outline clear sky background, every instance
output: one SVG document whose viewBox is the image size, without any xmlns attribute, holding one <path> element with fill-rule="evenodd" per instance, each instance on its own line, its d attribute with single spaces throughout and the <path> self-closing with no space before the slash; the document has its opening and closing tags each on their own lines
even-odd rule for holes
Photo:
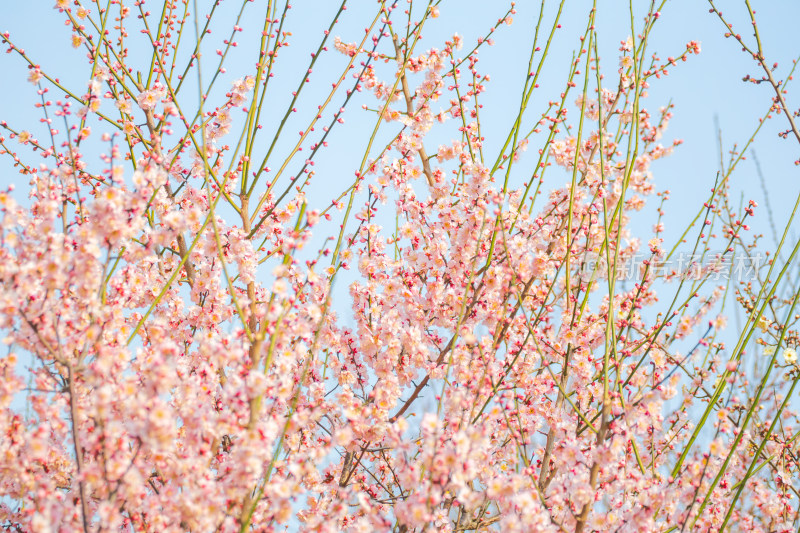
<svg viewBox="0 0 800 533">
<path fill-rule="evenodd" d="M 652 34 L 649 49 L 663 58 L 680 55 L 689 40 L 701 41 L 702 53 L 671 69 L 670 75 L 654 82 L 643 105 L 653 111 L 672 101 L 674 116 L 662 141 L 666 145 L 675 137 L 685 141 L 671 156 L 652 165 L 657 190 L 670 189 L 673 197 L 666 207 L 666 236 L 676 238 L 708 195 L 719 166 L 720 152 L 717 125 L 721 128 L 722 148 L 727 153 L 735 143 L 744 144 L 771 103 L 772 87 L 741 82 L 745 74 L 758 75 L 757 65 L 742 52 L 733 39 L 724 39 L 724 28 L 705 0 L 668 0 Z M 494 34 L 495 46 L 481 48 L 478 70 L 491 75 L 483 102 L 482 128 L 488 160 L 493 161 L 517 112 L 536 20 L 542 2 L 520 0 L 512 26 L 503 26 Z M 731 178 L 734 198 L 754 199 L 761 205 L 752 228 L 768 236 L 763 242 L 774 249 L 766 205 L 780 233 L 800 189 L 798 169 L 792 162 L 800 157 L 800 148 L 794 139 L 781 140 L 776 134 L 788 128 L 783 117 L 772 118 L 754 143 L 769 196 L 768 203 L 750 153 Z M 84 92 L 90 68 L 84 52 L 70 47 L 70 32 L 51 0 L 23 2 L 0 0 L 0 31 L 9 31 L 15 44 L 25 49 L 46 71 L 56 75 L 75 90 Z M 285 28 L 293 32 L 291 46 L 280 53 L 265 120 L 265 132 L 274 131 L 318 41 L 340 4 L 334 0 L 295 0 Z M 362 101 L 374 106 L 374 98 L 358 98 L 346 109 L 346 123 L 329 138 L 330 146 L 316 158 L 316 177 L 309 196 L 323 204 L 351 183 L 376 117 L 360 108 Z M 561 24 L 527 116 L 531 125 L 563 88 L 569 61 L 584 30 L 591 1 L 567 0 Z M 423 45 L 417 50 L 439 47 L 456 31 L 465 38 L 465 51 L 505 13 L 509 3 L 483 0 L 444 0 L 440 5 L 441 16 L 425 24 Z M 793 0 L 753 0 L 767 59 L 779 63 L 775 76 L 782 80 L 800 53 L 797 36 L 800 2 Z M 0 55 L 0 118 L 16 129 L 30 129 L 36 138 L 44 138 L 34 87 L 26 82 L 26 64 L 15 54 Z M 597 28 L 602 69 L 610 86 L 616 78 L 619 43 L 631 35 L 628 0 L 598 0 Z M 347 60 L 331 48 L 330 52 L 321 57 L 297 107 L 300 111 L 288 121 L 286 141 L 278 147 L 286 153 Z M 250 2 L 240 23 L 245 31 L 237 37 L 239 44 L 218 87 L 216 104 L 220 104 L 231 81 L 251 72 L 267 1 Z M 353 0 L 333 32 L 347 42 L 359 40 L 376 9 L 374 0 Z M 215 70 L 214 51 L 228 35 L 242 2 L 223 0 L 205 51 L 204 80 Z M 736 30 L 750 39 L 749 22 L 743 0 L 719 1 Z M 28 182 L 13 169 L 9 157 L 0 157 L 0 187 L 14 182 L 22 194 Z M 146 41 L 138 32 L 134 13 L 129 21 L 132 58 Z M 525 164 L 532 165 L 537 144 L 534 140 L 515 178 L 517 185 L 527 178 Z M 637 31 L 651 2 L 633 0 Z M 563 174 L 547 172 L 544 191 L 563 185 Z M 647 235 L 655 219 L 650 209 L 637 220 Z M 553 0 L 546 1 L 545 34 L 559 3 Z M 800 90 L 791 86 L 787 99 L 792 108 L 800 108 Z M 163 3 L 151 0 L 145 4 L 148 10 L 158 13 Z M 85 151 L 99 163 L 96 152 L 105 148 L 89 145 Z M 437 133 L 433 131 L 428 153 L 436 152 Z M 337 94 L 330 109 L 337 110 L 345 95 Z M 202 12 L 210 7 L 209 0 L 198 0 Z M 795 222 L 792 237 L 800 236 L 800 223 Z M 53 100 L 61 98 L 56 89 L 48 95 Z M 415 9 L 425 6 L 418 0 Z"/>
<path fill-rule="evenodd" d="M 679 220 L 694 209 L 695 200 L 709 190 L 719 165 L 719 147 L 715 123 L 720 125 L 724 150 L 745 142 L 770 104 L 771 87 L 740 82 L 745 73 L 757 74 L 754 62 L 741 53 L 733 39 L 723 39 L 724 27 L 703 0 L 669 0 L 655 29 L 650 48 L 663 58 L 680 53 L 688 40 L 700 40 L 703 53 L 672 69 L 669 77 L 654 81 L 645 105 L 654 110 L 670 101 L 675 104 L 674 117 L 663 141 L 680 138 L 685 142 L 672 157 L 657 162 L 654 168 L 657 189 L 669 188 L 674 195 L 667 216 Z M 495 154 L 514 118 L 540 1 L 519 0 L 513 26 L 501 28 L 494 36 L 496 45 L 481 49 L 479 69 L 492 77 L 482 98 L 485 112 L 482 121 L 488 154 Z M 88 64 L 83 51 L 73 50 L 69 44 L 70 33 L 50 1 L 15 2 L 4 0 L 0 3 L 0 31 L 10 31 L 12 39 L 46 69 L 82 91 L 88 78 Z M 275 110 L 268 120 L 277 122 L 309 56 L 340 2 L 333 0 L 296 0 L 286 25 L 295 34 L 276 71 Z M 800 187 L 797 168 L 791 163 L 800 156 L 800 150 L 793 139 L 780 140 L 776 133 L 785 129 L 785 120 L 774 118 L 754 145 L 767 183 L 775 223 L 781 227 Z M 508 4 L 498 1 L 446 0 L 441 3 L 441 17 L 426 24 L 424 46 L 440 46 L 454 31 L 464 36 L 467 46 L 480 36 L 505 12 Z M 796 20 L 800 20 L 800 2 L 789 0 L 754 0 L 755 6 L 767 57 L 779 63 L 777 77 L 783 77 L 799 54 Z M 591 2 L 587 0 L 568 0 L 544 76 L 531 104 L 530 118 L 537 116 L 548 100 L 556 98 L 563 85 L 567 64 L 581 34 Z M 17 55 L 11 53 L 0 58 L 0 119 L 19 129 L 28 129 L 43 138 L 33 87 L 25 81 L 26 65 Z M 631 34 L 627 0 L 600 0 L 597 26 L 604 71 L 609 81 L 615 76 L 619 42 Z M 333 150 L 320 157 L 316 169 L 327 168 L 326 185 L 338 190 L 351 179 L 353 167 L 362 154 L 365 139 L 350 135 L 332 136 Z M 248 5 L 241 26 L 246 29 L 222 87 L 249 71 L 255 53 L 246 45 L 260 30 L 266 1 L 258 0 Z M 342 66 L 344 57 L 332 51 L 318 63 L 312 81 L 298 107 L 311 113 L 329 84 L 328 78 Z M 334 32 L 346 41 L 355 41 L 373 15 L 376 3 L 371 0 L 353 0 Z M 734 177 L 733 187 L 763 205 L 763 194 L 753 161 L 744 163 Z M 226 36 L 241 3 L 223 0 L 206 59 L 211 59 L 214 50 Z M 728 1 L 719 3 L 743 35 L 749 26 L 743 2 Z M 346 118 L 351 128 L 371 128 L 375 116 L 360 110 L 359 104 L 349 106 Z M 0 159 L 0 183 L 19 181 L 7 157 Z M 634 0 L 637 28 L 650 2 Z M 161 1 L 146 2 L 147 10 L 158 12 Z M 800 108 L 800 98 L 790 91 L 788 102 Z M 554 13 L 558 2 L 546 1 L 545 12 Z M 143 44 L 142 38 L 133 32 L 128 42 Z M 204 67 L 206 77 L 216 63 L 209 61 Z M 556 186 L 556 173 L 551 173 L 551 186 Z"/>
</svg>

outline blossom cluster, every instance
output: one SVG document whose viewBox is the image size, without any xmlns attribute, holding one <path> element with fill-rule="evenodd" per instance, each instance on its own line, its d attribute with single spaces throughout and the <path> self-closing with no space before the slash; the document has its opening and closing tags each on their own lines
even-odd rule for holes
<svg viewBox="0 0 800 533">
<path fill-rule="evenodd" d="M 733 249 L 757 258 L 743 242 L 755 202 L 737 217 L 722 180 L 710 193 L 697 246 L 680 257 L 717 258 L 691 277 L 669 272 L 661 211 L 650 235 L 632 223 L 655 197 L 664 205 L 669 193 L 657 191 L 653 163 L 672 154 L 681 141 L 661 144 L 673 110 L 665 106 L 652 114 L 643 106 L 649 82 L 666 74 L 666 66 L 643 60 L 647 34 L 623 41 L 616 80 L 600 85 L 593 10 L 561 93 L 537 119 L 523 113 L 537 87 L 535 71 L 526 80 L 517 122 L 494 162 L 481 129 L 482 103 L 491 79 L 479 70 L 478 53 L 517 14 L 514 5 L 474 44 L 457 34 L 426 50 L 420 27 L 445 8 L 429 7 L 419 14 L 384 3 L 360 42 L 347 43 L 327 30 L 284 114 L 271 110 L 270 78 L 291 35 L 269 7 L 255 68 L 220 92 L 204 91 L 196 113 L 182 91 L 177 38 L 189 22 L 178 2 L 167 1 L 160 19 L 139 2 L 95 15 L 75 2 L 57 0 L 77 46 L 89 46 L 94 68 L 78 111 L 44 94 L 65 89 L 32 61 L 28 80 L 37 87 L 44 111 L 64 118 L 64 134 L 48 121 L 49 148 L 29 132 L 1 124 L 31 154 L 18 154 L 0 142 L 31 186 L 25 200 L 11 188 L 0 192 L 0 329 L 7 351 L 0 360 L 0 525 L 16 531 L 439 531 L 715 531 L 732 522 L 747 532 L 796 530 L 797 417 L 787 404 L 799 372 L 793 300 L 764 299 L 752 284 L 737 290 L 747 335 L 758 339 L 761 385 L 745 371 L 745 343 L 727 347 L 720 336 L 727 319 L 718 311 L 728 289 L 717 274 L 733 267 Z M 315 162 L 352 98 L 358 98 L 389 142 L 375 151 L 372 136 L 351 186 L 320 204 L 318 180 L 342 173 Z M 329 39 L 343 72 L 281 160 L 282 143 L 263 143 L 262 125 L 278 138 Z M 134 11 L 153 47 L 150 76 L 136 76 L 124 44 Z M 91 137 L 88 120 L 97 121 L 108 150 L 100 168 L 81 153 Z M 88 33 L 85 18 L 103 27 L 110 16 L 117 36 Z M 636 263 L 637 277 L 618 279 L 615 268 Z M 328 104 L 347 81 L 342 108 L 331 111 Z M 752 280 L 759 280 L 773 262 L 752 264 Z M 237 21 L 219 58 L 236 48 Z M 200 62 L 199 42 L 187 59 L 186 73 Z M 29 57 L 4 34 L 4 42 L 23 59 Z M 701 51 L 693 40 L 679 59 Z M 651 11 L 644 22 L 648 32 L 659 15 Z M 588 76 L 582 95 L 573 79 Z M 545 192 L 545 173 L 559 184 Z M 547 57 L 534 42 L 536 61 Z"/>
</svg>

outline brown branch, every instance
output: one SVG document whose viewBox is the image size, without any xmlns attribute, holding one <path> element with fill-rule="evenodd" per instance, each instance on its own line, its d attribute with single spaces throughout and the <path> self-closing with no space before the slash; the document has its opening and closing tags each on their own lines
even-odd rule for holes
<svg viewBox="0 0 800 533">
<path fill-rule="evenodd" d="M 68 377 L 68 386 L 70 410 L 73 443 L 79 480 L 79 492 L 81 504 L 83 532 L 89 533 L 89 521 L 90 517 L 86 492 L 86 486 L 82 477 L 82 473 L 84 469 L 83 458 L 83 450 L 79 443 L 77 427 L 78 419 L 77 407 L 75 398 L 74 375 L 74 371 L 71 363 L 67 365 Z"/>
<path fill-rule="evenodd" d="M 414 107 L 407 80 L 407 74 L 404 67 L 401 71 L 401 86 L 406 105 L 407 115 L 409 119 L 414 120 Z M 420 143 L 420 148 L 418 154 L 422 161 L 423 171 L 426 177 L 429 186 L 434 187 L 434 181 L 432 172 L 424 146 Z M 404 58 L 397 38 L 395 35 L 393 42 L 395 48 L 397 61 L 404 65 Z"/>
<path fill-rule="evenodd" d="M 800 144 L 800 132 L 785 101 L 781 88 L 781 83 L 776 81 L 772 75 L 772 71 L 766 61 L 764 56 L 756 22 L 754 12 L 750 6 L 748 1 L 746 1 L 748 11 L 756 38 L 757 48 L 756 52 L 752 51 L 743 40 L 740 34 L 734 32 L 731 24 L 726 21 L 722 14 L 714 4 L 713 0 L 708 0 L 712 11 L 716 14 L 729 31 L 727 35 L 734 38 L 742 46 L 743 50 L 752 55 L 753 59 L 757 61 L 766 75 L 765 81 L 769 82 L 776 94 L 775 103 L 779 104 L 789 123 L 790 129 Z"/>
<path fill-rule="evenodd" d="M 147 127 L 153 140 L 152 149 L 158 158 L 158 162 L 163 166 L 164 158 L 160 148 L 159 142 L 160 136 L 157 131 L 152 110 L 146 110 L 145 113 Z M 187 257 L 184 266 L 190 286 L 193 286 L 196 275 L 196 272 L 193 264 Z M 182 260 L 188 256 L 188 248 L 184 237 L 180 232 L 177 236 L 179 254 Z M 172 201 L 174 201 L 175 197 L 168 180 L 164 186 L 165 190 Z"/>
</svg>

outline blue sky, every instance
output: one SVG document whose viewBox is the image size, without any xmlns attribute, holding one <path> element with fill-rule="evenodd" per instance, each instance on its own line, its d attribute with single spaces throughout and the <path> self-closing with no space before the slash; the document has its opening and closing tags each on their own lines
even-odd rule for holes
<svg viewBox="0 0 800 533">
<path fill-rule="evenodd" d="M 722 131 L 722 147 L 725 152 L 747 140 L 771 103 L 771 87 L 741 82 L 743 76 L 757 74 L 757 68 L 732 39 L 725 39 L 723 26 L 704 0 L 669 0 L 651 36 L 649 50 L 663 58 L 680 55 L 689 40 L 701 41 L 702 53 L 671 69 L 671 75 L 653 82 L 644 105 L 654 111 L 671 101 L 675 105 L 673 118 L 663 140 L 666 145 L 675 137 L 685 141 L 671 157 L 658 161 L 652 166 L 657 190 L 671 189 L 665 222 L 668 237 L 676 238 L 707 196 L 719 167 L 718 124 Z M 488 161 L 494 160 L 517 111 L 540 1 L 518 1 L 512 26 L 503 26 L 494 34 L 495 46 L 481 48 L 478 69 L 492 77 L 481 100 L 484 106 L 482 124 Z M 45 69 L 82 93 L 90 76 L 85 53 L 69 47 L 70 32 L 51 2 L 4 2 L 0 8 L 0 31 L 10 31 L 13 41 L 29 53 Z M 273 132 L 316 45 L 340 3 L 332 0 L 296 0 L 284 28 L 293 32 L 291 46 L 281 51 L 265 121 L 265 133 Z M 374 105 L 374 100 L 358 99 L 346 109 L 346 124 L 330 137 L 330 147 L 317 157 L 315 169 L 318 174 L 308 196 L 324 203 L 351 183 L 376 116 L 359 108 L 363 101 Z M 787 129 L 783 117 L 777 116 L 767 124 L 754 145 L 768 191 L 771 215 L 780 233 L 800 188 L 794 160 L 800 158 L 800 148 L 793 139 L 778 139 L 777 132 Z M 528 117 L 536 117 L 562 90 L 569 61 L 584 29 L 591 1 L 568 0 L 538 89 L 529 106 Z M 440 47 L 456 31 L 464 37 L 466 50 L 505 13 L 508 3 L 473 0 L 444 0 L 440 5 L 441 16 L 425 24 L 423 47 Z M 775 76 L 783 78 L 800 51 L 796 38 L 796 21 L 800 19 L 800 2 L 785 0 L 754 0 L 767 59 L 779 64 Z M 33 86 L 26 82 L 26 65 L 15 53 L 2 55 L 3 76 L 0 85 L 0 119 L 19 129 L 31 129 L 38 138 L 45 137 L 34 105 L 37 99 Z M 330 86 L 330 78 L 339 73 L 347 58 L 332 51 L 321 57 L 289 123 L 278 152 L 286 153 Z M 602 69 L 609 81 L 616 76 L 619 43 L 631 34 L 627 0 L 599 0 L 597 28 Z M 253 43 L 261 29 L 266 1 L 248 3 L 241 25 L 245 30 L 219 84 L 217 104 L 231 81 L 251 72 L 254 61 Z M 761 206 L 751 227 L 768 235 L 763 242 L 773 248 L 764 193 L 751 154 L 732 177 L 733 199 L 756 200 Z M 358 40 L 375 12 L 376 1 L 353 0 L 333 33 L 348 42 Z M 205 53 L 204 80 L 209 78 L 215 67 L 214 50 L 229 33 L 242 2 L 223 1 Z M 750 24 L 743 2 L 726 2 L 725 13 L 744 36 Z M 0 187 L 14 182 L 22 194 L 28 184 L 6 158 L 0 158 Z M 130 38 L 132 64 L 136 64 L 137 45 L 146 44 L 133 22 Z M 638 30 L 650 2 L 634 0 L 635 23 Z M 563 185 L 561 173 L 548 172 L 545 190 Z M 651 209 L 635 221 L 648 232 L 655 219 Z M 545 1 L 546 21 L 551 20 L 558 3 L 552 0 Z M 85 150 L 95 159 L 104 146 L 88 145 Z M 161 2 L 151 1 L 145 5 L 153 12 L 160 10 Z M 787 97 L 793 107 L 800 106 L 791 89 Z M 331 109 L 338 109 L 344 95 L 335 96 Z M 439 141 L 434 137 L 427 150 L 432 153 Z M 198 0 L 202 12 L 211 4 L 206 0 Z M 800 223 L 795 222 L 792 235 L 796 240 Z M 48 95 L 52 100 L 62 98 L 55 90 Z M 417 0 L 415 10 L 425 5 Z"/>
<path fill-rule="evenodd" d="M 674 156 L 658 162 L 654 169 L 657 188 L 670 188 L 673 199 L 668 215 L 680 219 L 699 194 L 705 195 L 712 183 L 720 160 L 716 124 L 722 128 L 723 147 L 727 151 L 735 142 L 744 143 L 771 101 L 770 87 L 741 83 L 743 75 L 757 72 L 755 64 L 744 55 L 732 39 L 723 39 L 724 27 L 708 10 L 708 4 L 700 0 L 668 0 L 653 34 L 650 49 L 663 57 L 679 54 L 688 40 L 701 41 L 703 53 L 672 69 L 671 75 L 654 83 L 646 105 L 654 110 L 670 101 L 675 105 L 674 116 L 664 140 L 679 138 L 685 140 Z M 479 68 L 493 78 L 482 98 L 485 111 L 482 127 L 487 139 L 488 153 L 496 153 L 514 116 L 540 2 L 518 1 L 513 26 L 501 28 L 495 35 L 496 45 L 481 49 Z M 62 16 L 47 2 L 4 2 L 0 10 L 0 31 L 10 31 L 14 40 L 43 66 L 81 91 L 88 79 L 88 65 L 84 53 L 72 50 Z M 770 202 L 776 223 L 780 228 L 800 186 L 794 161 L 800 154 L 795 141 L 777 139 L 777 132 L 786 128 L 781 116 L 773 119 L 754 145 L 771 195 Z M 286 26 L 294 33 L 291 46 L 282 53 L 288 58 L 276 71 L 276 102 L 286 102 L 298 78 L 298 64 L 304 64 L 340 2 L 327 0 L 302 0 L 295 2 Z M 427 24 L 424 33 L 426 46 L 438 46 L 456 30 L 469 44 L 482 34 L 507 10 L 506 3 L 471 0 L 446 0 L 440 5 L 441 16 Z M 779 63 L 778 78 L 783 76 L 800 50 L 794 46 L 800 3 L 787 0 L 753 1 L 761 27 L 761 35 L 768 58 Z M 531 116 L 536 116 L 544 102 L 557 96 L 563 84 L 565 67 L 583 29 L 591 2 L 568 0 L 541 86 L 531 105 Z M 39 116 L 32 105 L 37 97 L 25 79 L 25 64 L 12 53 L 2 57 L 3 76 L 0 86 L 0 119 L 35 132 Z M 597 28 L 603 68 L 608 77 L 615 75 L 618 43 L 631 33 L 627 1 L 600 0 Z M 259 31 L 265 2 L 255 2 L 246 9 L 239 55 L 228 66 L 228 82 L 246 73 L 254 61 L 246 50 L 247 36 Z M 352 1 L 334 33 L 346 40 L 355 40 L 374 13 L 375 2 L 368 0 Z M 328 85 L 326 75 L 339 69 L 343 57 L 333 53 L 321 60 L 302 105 L 312 106 Z M 733 186 L 764 205 L 762 192 L 753 162 L 745 162 L 734 176 Z M 214 30 L 217 42 L 225 37 L 240 4 L 224 0 L 219 8 L 223 14 Z M 727 2 L 725 13 L 743 33 L 749 25 L 744 7 L 738 2 Z M 352 124 L 371 125 L 374 118 L 352 105 L 345 118 Z M 356 159 L 357 141 L 335 147 L 340 162 L 350 153 Z M 7 158 L 0 165 L 5 171 L 0 182 L 17 181 Z M 650 2 L 635 0 L 637 27 Z M 557 2 L 546 1 L 544 10 L 554 14 Z M 161 2 L 147 2 L 147 9 L 157 12 Z M 207 77 L 215 63 L 204 66 Z M 788 101 L 800 103 L 790 91 Z M 141 37 L 132 33 L 129 42 Z"/>
</svg>

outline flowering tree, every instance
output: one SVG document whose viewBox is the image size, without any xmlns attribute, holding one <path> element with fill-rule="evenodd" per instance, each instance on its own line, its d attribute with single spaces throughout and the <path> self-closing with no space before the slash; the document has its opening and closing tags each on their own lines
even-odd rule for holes
<svg viewBox="0 0 800 533">
<path fill-rule="evenodd" d="M 425 42 L 421 30 L 439 15 L 440 3 L 380 2 L 357 8 L 371 22 L 355 40 L 335 36 L 348 2 L 342 2 L 307 64 L 289 73 L 300 78 L 285 109 L 278 110 L 271 88 L 290 38 L 289 4 L 244 2 L 220 43 L 210 29 L 227 6 L 184 1 L 84 3 L 56 0 L 73 42 L 89 58 L 88 89 L 74 89 L 36 63 L 9 32 L 2 36 L 9 53 L 28 64 L 44 127 L 40 133 L 2 122 L 1 148 L 31 188 L 27 200 L 10 185 L 0 193 L 0 322 L 7 351 L 0 358 L 0 523 L 8 531 L 506 531 L 665 531 L 701 530 L 794 531 L 797 527 L 798 420 L 790 405 L 797 382 L 797 295 L 790 280 L 800 244 L 791 242 L 791 218 L 770 261 L 750 267 L 751 281 L 742 284 L 736 270 L 762 250 L 746 230 L 756 202 L 738 206 L 729 198 L 730 178 L 748 146 L 734 152 L 678 243 L 668 245 L 662 215 L 668 192 L 657 192 L 649 166 L 680 143 L 659 143 L 672 113 L 669 106 L 651 114 L 644 105 L 648 85 L 701 49 L 694 40 L 666 60 L 647 51 L 648 37 L 659 19 L 658 5 L 641 14 L 613 61 L 601 62 L 593 7 L 561 89 L 538 115 L 540 76 L 562 13 L 539 12 L 517 113 L 497 155 L 484 148 L 480 99 L 489 77 L 478 67 L 478 54 L 516 13 L 513 3 L 481 39 Z M 336 162 L 315 166 L 344 125 L 344 113 L 372 116 L 360 165 L 343 171 Z M 755 59 L 776 97 L 767 116 L 780 115 L 800 142 L 782 83 L 763 55 L 757 32 L 752 42 L 727 29 Z M 254 67 L 220 91 L 246 21 L 258 20 Z M 321 101 L 297 108 L 314 69 L 328 57 L 340 69 Z M 720 305 L 735 297 L 743 325 L 724 340 Z M 632 225 L 631 219 L 653 195 L 659 203 L 652 233 Z M 562 186 L 545 191 L 544 173 L 557 174 Z M 295 140 L 285 140 L 292 123 L 303 128 Z M 766 345 L 758 362 L 745 347 Z M 681 266 L 674 259 L 685 252 L 694 258 Z"/>
</svg>

